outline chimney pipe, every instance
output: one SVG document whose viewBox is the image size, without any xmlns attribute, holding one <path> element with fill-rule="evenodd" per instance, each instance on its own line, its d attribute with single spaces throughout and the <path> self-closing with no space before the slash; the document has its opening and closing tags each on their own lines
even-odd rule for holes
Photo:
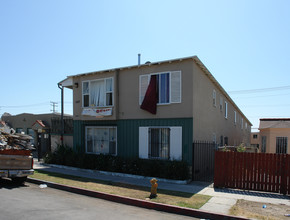
<svg viewBox="0 0 290 220">
<path fill-rule="evenodd" d="M 138 57 L 138 66 L 140 66 L 141 62 L 141 54 L 139 52 Z"/>
</svg>

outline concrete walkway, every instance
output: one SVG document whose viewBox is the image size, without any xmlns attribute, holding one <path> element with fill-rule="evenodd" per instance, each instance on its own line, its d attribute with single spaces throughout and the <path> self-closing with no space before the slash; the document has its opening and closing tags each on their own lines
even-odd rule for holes
<svg viewBox="0 0 290 220">
<path fill-rule="evenodd" d="M 205 205 L 200 208 L 200 210 L 205 211 L 222 214 L 228 215 L 231 207 L 236 204 L 237 200 L 240 199 L 257 202 L 263 202 L 275 204 L 281 204 L 285 205 L 290 206 L 290 201 L 288 196 L 278 194 L 270 193 L 248 191 L 228 189 L 214 189 L 212 185 L 204 182 L 195 182 L 187 183 L 184 181 L 178 181 L 162 179 L 158 179 L 158 188 L 167 190 L 185 192 L 195 194 L 200 194 L 212 196 L 212 197 Z M 81 177 L 101 180 L 115 182 L 124 183 L 134 185 L 142 186 L 151 187 L 149 180 L 151 179 L 151 177 L 147 177 L 132 175 L 117 173 L 105 172 L 93 170 L 82 169 L 58 165 L 50 165 L 41 163 L 36 160 L 34 162 L 34 169 L 38 170 L 38 169 L 50 172 L 58 173 Z"/>
</svg>

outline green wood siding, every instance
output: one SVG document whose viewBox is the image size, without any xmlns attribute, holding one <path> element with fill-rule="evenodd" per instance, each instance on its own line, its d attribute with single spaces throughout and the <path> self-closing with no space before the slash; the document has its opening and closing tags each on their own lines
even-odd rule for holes
<svg viewBox="0 0 290 220">
<path fill-rule="evenodd" d="M 129 120 L 107 121 L 74 121 L 74 148 L 80 152 L 85 152 L 85 126 L 117 126 L 117 156 L 136 158 L 139 156 L 139 127 L 144 126 L 182 126 L 182 156 L 183 160 L 191 164 L 192 160 L 193 124 L 193 118 L 179 118 L 177 119 L 149 119 Z"/>
</svg>

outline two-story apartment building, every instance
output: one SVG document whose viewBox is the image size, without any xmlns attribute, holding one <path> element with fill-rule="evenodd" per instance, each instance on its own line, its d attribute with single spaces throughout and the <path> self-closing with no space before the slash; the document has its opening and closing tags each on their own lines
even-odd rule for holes
<svg viewBox="0 0 290 220">
<path fill-rule="evenodd" d="M 185 160 L 188 164 L 192 162 L 192 145 L 195 140 L 213 141 L 222 145 L 237 145 L 241 143 L 250 144 L 251 123 L 245 116 L 197 56 L 184 58 L 124 67 L 69 76 L 58 84 L 73 90 L 74 149 L 90 154 L 111 154 L 126 157 L 130 157 Z"/>
</svg>

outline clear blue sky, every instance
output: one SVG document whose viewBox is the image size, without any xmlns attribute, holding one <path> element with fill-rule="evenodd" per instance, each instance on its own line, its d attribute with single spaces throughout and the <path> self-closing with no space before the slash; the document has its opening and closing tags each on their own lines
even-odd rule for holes
<svg viewBox="0 0 290 220">
<path fill-rule="evenodd" d="M 60 91 L 56 84 L 70 75 L 137 64 L 137 54 L 142 53 L 141 62 L 151 61 L 152 62 L 197 55 L 253 124 L 253 129 L 259 126 L 259 118 L 272 117 L 290 117 L 290 0 L 227 0 L 212 1 L 182 0 L 152 0 L 147 1 L 125 0 L 51 0 L 47 1 L 35 0 L 1 0 L 0 5 L 0 68 L 1 80 L 0 115 L 7 111 L 11 114 L 28 113 L 49 113 L 51 109 L 50 101 L 59 102 L 57 110 L 60 111 Z M 65 113 L 72 113 L 72 97 L 71 90 L 65 89 Z"/>
</svg>

